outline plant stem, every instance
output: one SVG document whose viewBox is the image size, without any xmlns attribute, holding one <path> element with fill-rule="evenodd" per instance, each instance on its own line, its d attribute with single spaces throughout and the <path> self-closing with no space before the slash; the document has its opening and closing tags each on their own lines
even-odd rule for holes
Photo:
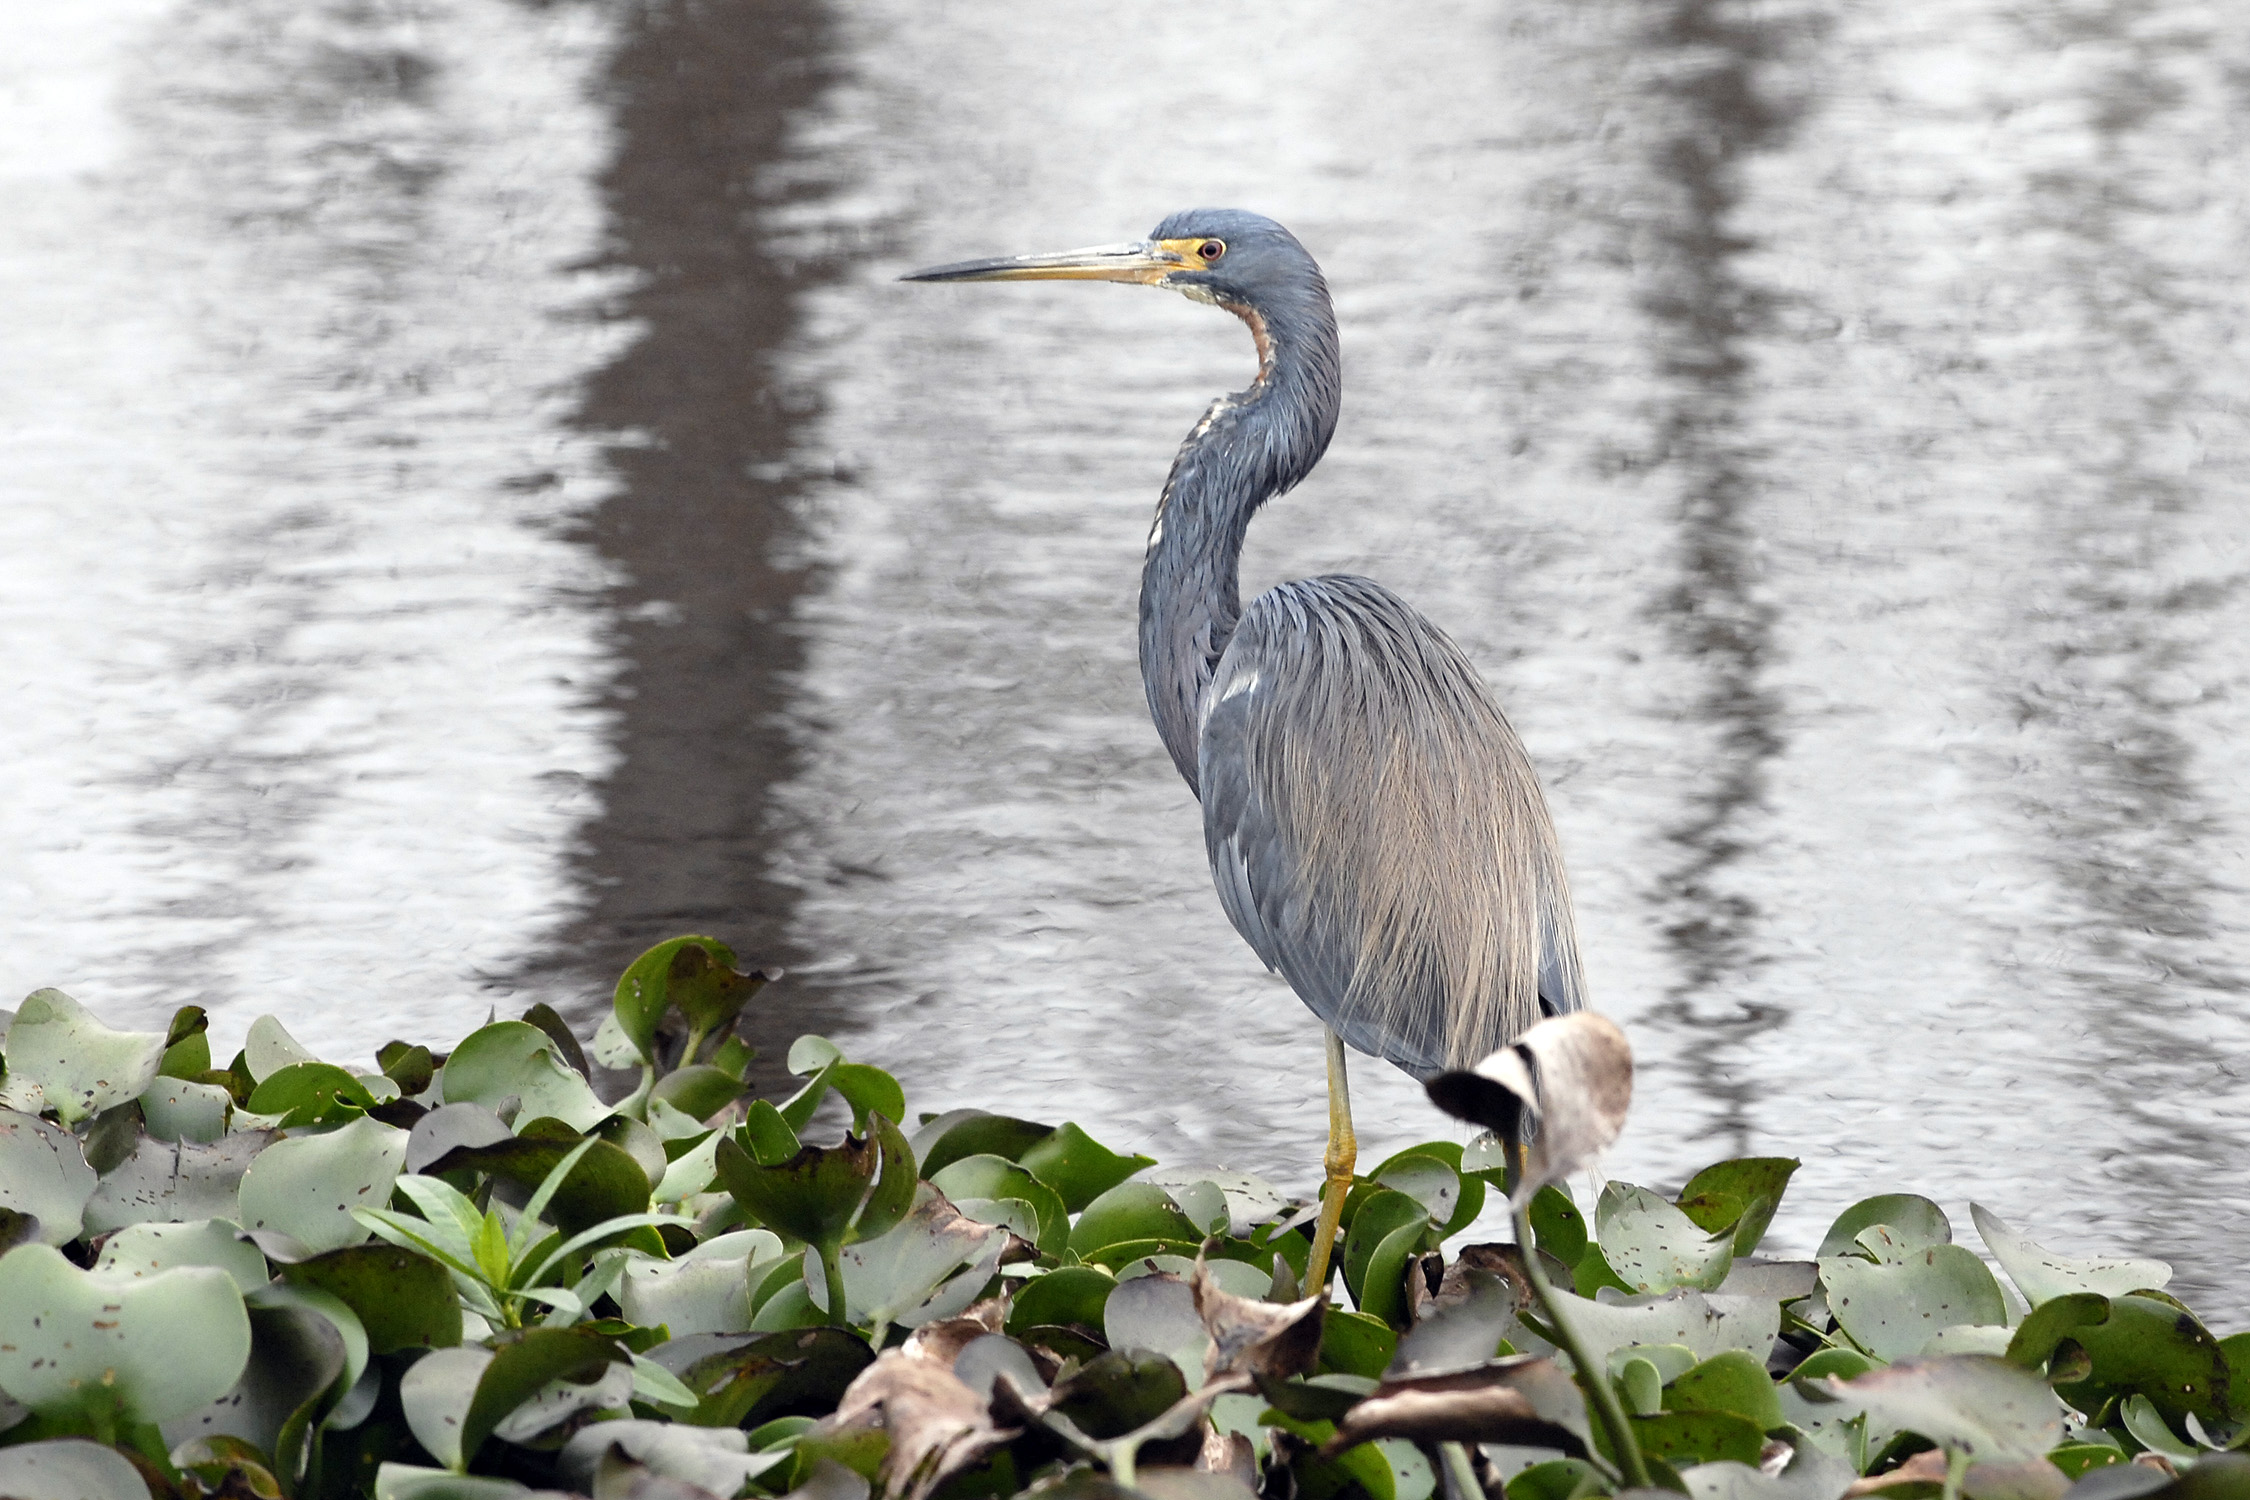
<svg viewBox="0 0 2250 1500">
<path fill-rule="evenodd" d="M 817 1247 L 826 1285 L 828 1323 L 842 1327 L 847 1322 L 843 1276 L 840 1260 L 840 1243 L 825 1242 Z"/>
<path fill-rule="evenodd" d="M 1962 1484 L 1971 1459 L 1970 1453 L 1964 1449 L 1947 1451 L 1947 1470 L 1941 1491 L 1941 1500 L 1961 1500 Z"/>
<path fill-rule="evenodd" d="M 1526 1274 L 1558 1341 L 1577 1367 L 1581 1383 L 1591 1396 L 1611 1439 L 1612 1448 L 1630 1486 L 1647 1487 L 1652 1482 L 1636 1438 L 1604 1368 L 1594 1363 L 1560 1305 L 1540 1263 L 1525 1209 L 1511 1205 L 1513 1225 Z"/>
<path fill-rule="evenodd" d="M 1129 1490 L 1136 1485 L 1138 1441 L 1128 1440 L 1112 1445 L 1107 1455 L 1112 1480 L 1117 1486 Z"/>
<path fill-rule="evenodd" d="M 1439 1453 L 1446 1473 L 1457 1500 L 1482 1500 L 1484 1490 L 1476 1479 L 1473 1466 L 1465 1446 L 1461 1442 L 1449 1441 L 1438 1444 Z"/>
</svg>

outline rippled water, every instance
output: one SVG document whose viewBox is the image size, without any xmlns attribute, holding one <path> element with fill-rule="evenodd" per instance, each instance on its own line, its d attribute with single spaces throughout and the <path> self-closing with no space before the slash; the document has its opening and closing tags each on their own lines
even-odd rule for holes
<svg viewBox="0 0 2250 1500">
<path fill-rule="evenodd" d="M 1383 578 L 1447 627 L 1489 672 L 1545 775 L 1570 856 L 1595 999 L 1632 1031 L 1644 1071 L 1618 1175 L 1667 1184 L 1721 1153 L 1791 1149 L 1806 1159 L 1781 1238 L 1800 1247 L 1853 1195 L 1909 1187 L 1981 1202 L 2065 1244 L 2170 1253 L 2190 1299 L 2240 1323 L 2250 1202 L 2249 757 L 2245 500 L 2250 498 L 2250 12 L 2187 2 L 1520 3 L 1429 7 L 1414 26 L 1344 3 L 1127 15 L 1104 6 L 401 3 L 141 2 L 0 21 L 0 278 L 0 560 L 11 710 L 0 723 L 0 977 L 114 1006 L 214 1005 L 224 1034 L 268 1008 L 329 1049 L 462 1026 L 535 995 L 589 1003 L 624 957 L 672 930 L 711 929 L 796 970 L 763 1034 L 849 1029 L 930 1108 L 975 1101 L 1075 1117 L 1119 1142 L 1311 1180 L 1323 1125 L 1315 1028 L 1228 929 L 1207 886 L 1194 807 L 1148 727 L 1133 664 L 1132 601 L 1150 505 L 1178 437 L 1252 362 L 1232 319 L 1141 289 L 900 286 L 916 263 L 1133 236 L 1190 203 L 1240 202 L 1288 221 L 1328 268 L 1346 337 L 1347 412 L 1327 463 L 1253 528 L 1246 583 L 1341 569 Z M 1355 1075 L 1369 1151 L 1432 1128 L 1412 1084 L 1370 1063 Z"/>
</svg>

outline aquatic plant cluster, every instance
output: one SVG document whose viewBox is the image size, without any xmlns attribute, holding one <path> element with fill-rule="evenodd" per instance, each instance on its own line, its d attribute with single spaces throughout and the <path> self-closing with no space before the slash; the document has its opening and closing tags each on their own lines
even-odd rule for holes
<svg viewBox="0 0 2250 1500">
<path fill-rule="evenodd" d="M 1928 1198 L 1886 1194 L 1845 1208 L 1808 1261 L 1756 1256 L 1796 1162 L 1727 1160 L 1698 1173 L 1675 1198 L 1611 1181 L 1588 1217 L 1536 1168 L 1572 1132 L 1571 1099 L 1540 1100 L 1540 1139 L 1417 1144 L 1362 1175 L 1347 1200 L 1336 1288 L 1303 1288 L 1314 1209 L 1243 1173 L 1166 1169 L 1060 1126 L 974 1110 L 912 1116 L 896 1079 L 815 1036 L 791 1048 L 787 1099 L 750 1098 L 736 1022 L 766 980 L 711 938 L 680 938 L 633 963 L 589 1051 L 639 1081 L 621 1102 L 598 1096 L 582 1045 L 547 1007 L 476 1030 L 447 1053 L 393 1042 L 366 1073 L 313 1059 L 269 1016 L 217 1067 L 200 1010 L 183 1008 L 165 1034 L 113 1031 L 60 991 L 38 991 L 6 1023 L 0 1118 L 0 1495 L 474 1499 L 556 1492 L 663 1500 L 795 1494 L 814 1500 L 1154 1499 L 1159 1500 L 1563 1500 L 1636 1491 L 1739 1500 L 1965 1495 L 1980 1500 L 2250 1495 L 2250 1333 L 2217 1338 L 2165 1291 L 2159 1261 L 2055 1254 L 1975 1209 L 1990 1268 Z M 1460 1242 L 1513 1184 L 1519 1244 Z"/>
</svg>

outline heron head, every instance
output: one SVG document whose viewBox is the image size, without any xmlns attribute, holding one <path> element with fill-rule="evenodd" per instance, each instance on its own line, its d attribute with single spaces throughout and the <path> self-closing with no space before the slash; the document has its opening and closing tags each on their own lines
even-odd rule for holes
<svg viewBox="0 0 2250 1500">
<path fill-rule="evenodd" d="M 1271 219 L 1242 210 L 1205 208 L 1184 211 L 1167 217 L 1147 239 L 1060 252 L 969 261 L 919 270 L 901 278 L 910 281 L 1104 280 L 1160 286 L 1233 309 L 1260 310 L 1319 290 L 1326 299 L 1317 263 L 1289 231 Z"/>
</svg>

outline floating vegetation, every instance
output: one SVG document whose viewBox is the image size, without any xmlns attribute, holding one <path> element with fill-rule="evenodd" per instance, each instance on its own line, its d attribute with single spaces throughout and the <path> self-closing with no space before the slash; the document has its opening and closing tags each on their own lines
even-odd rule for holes
<svg viewBox="0 0 2250 1500">
<path fill-rule="evenodd" d="M 1594 1016 L 1550 1021 L 1475 1072 L 1438 1079 L 1431 1096 L 1489 1133 L 1408 1147 L 1355 1182 L 1331 1289 L 1303 1288 L 1314 1209 L 1243 1173 L 1165 1169 L 1060 1125 L 974 1110 L 916 1116 L 893 1076 L 814 1036 L 790 1049 L 788 1098 L 750 1098 L 736 1020 L 766 980 L 713 939 L 677 938 L 635 961 L 589 1051 L 639 1083 L 615 1105 L 596 1094 L 582 1044 L 547 1007 L 478 1029 L 447 1052 L 397 1041 L 364 1073 L 314 1059 L 269 1017 L 218 1067 L 200 1010 L 183 1008 L 164 1034 L 115 1031 L 56 990 L 26 999 L 0 1049 L 0 1495 L 478 1500 L 543 1492 L 665 1500 L 794 1494 L 817 1500 L 1117 1499 L 1572 1500 L 1645 1486 L 1717 1500 L 1840 1500 L 1840 1496 L 2209 1500 L 2250 1495 L 2250 1333 L 2218 1338 L 2166 1291 L 2160 1261 L 2058 1254 L 1975 1208 L 1979 1255 L 1929 1199 L 1892 1193 L 1846 1207 L 1809 1261 L 1756 1254 L 1797 1163 L 1764 1157 L 1709 1166 L 1673 1197 L 1612 1181 L 1587 1215 L 1558 1185 L 1616 1135 L 1630 1092 L 1623 1038 Z M 1488 1206 L 1510 1210 L 1514 1243 L 1463 1243 Z"/>
</svg>

